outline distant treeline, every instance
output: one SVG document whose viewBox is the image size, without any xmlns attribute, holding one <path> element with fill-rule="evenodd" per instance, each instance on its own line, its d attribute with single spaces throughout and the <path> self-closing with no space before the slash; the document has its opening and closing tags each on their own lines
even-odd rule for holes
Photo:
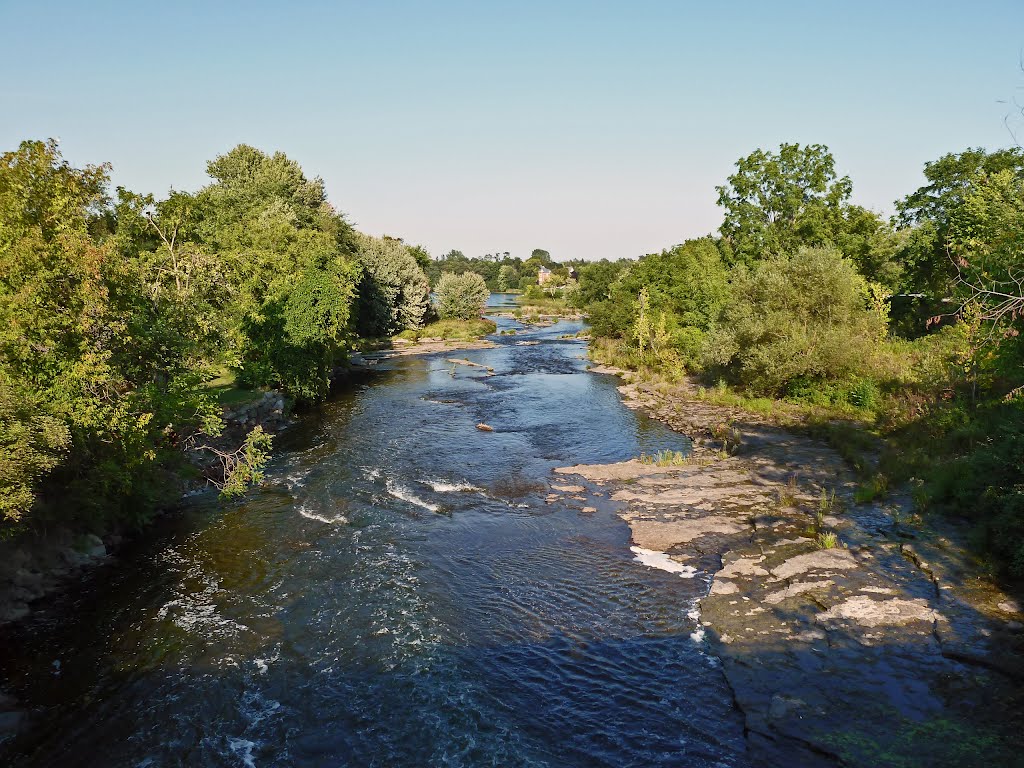
<svg viewBox="0 0 1024 768">
<path fill-rule="evenodd" d="M 975 520 L 978 542 L 997 554 L 1013 573 L 1024 576 L 1024 347 L 1020 336 L 1024 306 L 1024 152 L 1017 148 L 988 152 L 975 148 L 925 164 L 926 185 L 899 200 L 892 221 L 851 202 L 851 179 L 837 177 L 833 157 L 825 146 L 784 144 L 776 151 L 757 151 L 737 161 L 736 170 L 717 191 L 725 220 L 718 232 L 638 259 L 593 263 L 580 267 L 578 287 L 567 296 L 590 315 L 598 355 L 673 380 L 690 374 L 706 387 L 726 387 L 735 394 L 786 399 L 831 416 L 849 416 L 888 438 L 890 447 L 877 465 L 864 466 L 867 497 L 894 482 L 909 482 L 921 507 L 942 508 Z"/>
</svg>

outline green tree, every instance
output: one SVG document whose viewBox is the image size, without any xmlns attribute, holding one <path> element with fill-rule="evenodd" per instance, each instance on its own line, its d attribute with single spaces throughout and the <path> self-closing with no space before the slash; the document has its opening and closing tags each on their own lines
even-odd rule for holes
<svg viewBox="0 0 1024 768">
<path fill-rule="evenodd" d="M 141 516 L 149 512 L 182 456 L 176 442 L 183 436 L 212 425 L 210 404 L 199 391 L 197 356 L 190 343 L 175 341 L 168 328 L 184 327 L 176 302 L 164 302 L 150 280 L 175 285 L 175 270 L 154 269 L 124 251 L 108 236 L 111 217 L 106 209 L 106 166 L 74 169 L 61 158 L 55 143 L 25 142 L 17 150 L 0 156 L 0 379 L 4 390 L 0 407 L 0 451 L 9 474 L 4 481 L 15 499 L 3 512 L 10 518 L 45 506 L 47 498 L 60 498 L 59 514 L 66 519 L 85 514 L 92 519 Z M 37 412 L 38 423 L 26 424 L 26 407 Z M 103 221 L 103 237 L 93 236 L 93 224 Z M 173 339 L 171 348 L 163 348 L 160 338 Z"/>
<path fill-rule="evenodd" d="M 215 181 L 196 197 L 200 212 L 195 230 L 198 241 L 217 255 L 231 299 L 223 303 L 224 357 L 237 371 L 242 385 L 282 387 L 299 400 L 315 399 L 326 393 L 325 372 L 346 354 L 352 313 L 343 303 L 354 301 L 354 286 L 363 274 L 354 262 L 356 236 L 342 216 L 327 202 L 321 179 L 306 177 L 299 165 L 280 152 L 270 155 L 242 144 L 208 163 L 208 171 Z M 398 242 L 394 247 L 405 252 L 407 261 L 422 275 L 405 246 Z"/>
<path fill-rule="evenodd" d="M 575 298 L 576 305 L 580 308 L 586 308 L 610 298 L 611 287 L 615 280 L 627 266 L 627 262 L 623 260 L 612 262 L 606 259 L 600 261 L 588 263 L 581 265 L 578 271 L 579 277 L 579 290 Z"/>
<path fill-rule="evenodd" d="M 496 283 L 496 287 L 499 292 L 505 292 L 514 289 L 518 287 L 520 277 L 517 269 L 512 264 L 503 264 L 500 268 Z"/>
<path fill-rule="evenodd" d="M 429 285 L 426 276 L 407 246 L 398 240 L 357 234 L 358 260 L 363 269 L 363 279 L 359 288 L 359 329 L 361 334 L 374 337 L 391 336 L 404 330 L 421 327 L 429 307 Z"/>
<path fill-rule="evenodd" d="M 1018 178 L 1024 176 L 1024 150 L 1016 148 L 987 152 L 979 147 L 959 153 L 950 153 L 925 165 L 924 173 L 928 183 L 896 203 L 898 224 L 904 228 L 902 241 L 894 257 L 899 263 L 902 276 L 894 302 L 894 319 L 904 334 L 914 336 L 925 333 L 928 318 L 950 312 L 954 307 L 958 270 L 949 253 L 950 225 L 977 184 L 1003 172 Z"/>
<path fill-rule="evenodd" d="M 477 273 L 467 272 L 460 275 L 449 273 L 443 273 L 435 289 L 438 303 L 438 313 L 442 319 L 458 319 L 467 320 L 478 318 L 482 312 L 489 295 L 484 279 Z"/>
<path fill-rule="evenodd" d="M 0 376 L 0 523 L 18 521 L 31 510 L 36 498 L 36 491 L 41 482 L 63 459 L 71 442 L 70 432 L 64 420 L 48 414 L 48 405 L 38 393 L 31 392 L 4 376 Z"/>
<path fill-rule="evenodd" d="M 410 252 L 420 269 L 426 272 L 433 260 L 432 259 L 428 251 L 421 245 L 415 245 L 413 246 L 408 246 Z"/>
<path fill-rule="evenodd" d="M 718 250 L 710 238 L 689 241 L 657 254 L 648 255 L 621 270 L 608 289 L 608 298 L 589 305 L 591 322 L 596 335 L 627 338 L 639 312 L 638 297 L 645 288 L 649 297 L 649 327 L 662 329 L 668 345 L 674 349 L 682 365 L 691 369 L 699 368 L 706 334 L 713 324 L 728 295 L 728 275 Z"/>
<path fill-rule="evenodd" d="M 877 348 L 886 331 L 886 320 L 876 301 L 873 306 L 869 285 L 850 261 L 834 248 L 805 248 L 790 256 L 781 256 L 759 262 L 752 270 L 741 266 L 733 276 L 731 296 L 705 346 L 707 362 L 735 381 L 755 392 L 776 395 L 792 393 L 795 387 L 813 386 L 827 382 L 849 382 L 861 376 L 870 375 Z"/>
<path fill-rule="evenodd" d="M 729 247 L 727 251 L 735 262 L 749 265 L 758 259 L 791 251 L 800 246 L 834 243 L 845 224 L 845 208 L 853 187 L 848 177 L 837 178 L 834 159 L 826 146 L 818 144 L 803 145 L 783 143 L 777 153 L 758 150 L 736 162 L 736 171 L 718 191 L 718 203 L 726 210 L 721 232 Z"/>
</svg>

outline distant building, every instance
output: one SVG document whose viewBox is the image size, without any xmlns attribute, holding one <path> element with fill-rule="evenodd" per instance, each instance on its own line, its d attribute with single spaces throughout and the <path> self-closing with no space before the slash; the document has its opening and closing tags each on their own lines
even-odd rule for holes
<svg viewBox="0 0 1024 768">
<path fill-rule="evenodd" d="M 552 271 L 544 266 L 543 265 L 539 268 L 538 277 L 538 285 L 544 286 L 552 277 Z"/>
</svg>

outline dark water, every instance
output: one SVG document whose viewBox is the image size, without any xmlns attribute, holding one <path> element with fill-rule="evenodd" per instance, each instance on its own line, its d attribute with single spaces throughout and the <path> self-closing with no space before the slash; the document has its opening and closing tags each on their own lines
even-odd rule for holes
<svg viewBox="0 0 1024 768">
<path fill-rule="evenodd" d="M 702 582 L 646 567 L 630 553 L 628 529 L 607 506 L 592 514 L 544 501 L 553 466 L 621 459 L 667 447 L 686 448 L 682 438 L 622 407 L 612 379 L 585 372 L 584 343 L 559 337 L 579 330 L 579 324 L 564 324 L 502 340 L 498 349 L 457 353 L 496 369 L 494 375 L 445 363 L 445 355 L 386 363 L 281 437 L 264 486 L 236 504 L 198 498 L 150 539 L 95 575 L 87 586 L 3 639 L 2 675 L 34 713 L 34 728 L 0 747 L 0 764 L 19 766 L 742 766 L 742 726 L 714 660 L 706 656 L 691 613 Z M 473 428 L 481 420 L 495 427 L 490 434 Z"/>
</svg>

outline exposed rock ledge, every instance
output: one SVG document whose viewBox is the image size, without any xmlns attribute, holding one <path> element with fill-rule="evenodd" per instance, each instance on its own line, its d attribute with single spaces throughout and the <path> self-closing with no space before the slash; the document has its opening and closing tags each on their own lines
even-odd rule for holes
<svg viewBox="0 0 1024 768">
<path fill-rule="evenodd" d="M 678 399 L 671 402 L 649 389 L 630 384 L 619 388 L 628 406 L 642 409 L 695 439 L 693 458 L 687 465 L 660 467 L 635 461 L 561 468 L 555 472 L 587 481 L 593 494 L 609 494 L 630 526 L 636 546 L 667 553 L 673 560 L 707 575 L 710 590 L 701 603 L 701 620 L 746 720 L 750 758 L 755 765 L 953 766 L 1021 764 L 1024 661 L 1024 624 L 1019 604 L 987 582 L 956 541 L 959 532 L 898 523 L 911 509 L 906 499 L 856 506 L 852 500 L 853 478 L 839 456 L 826 445 L 758 423 L 734 410 Z M 837 534 L 839 546 L 821 550 L 813 531 L 821 490 L 836 491 L 839 502 L 823 514 L 822 527 Z M 724 422 L 743 435 L 740 450 L 724 459 L 707 436 Z M 552 485 L 552 492 L 580 497 L 580 487 Z"/>
</svg>

